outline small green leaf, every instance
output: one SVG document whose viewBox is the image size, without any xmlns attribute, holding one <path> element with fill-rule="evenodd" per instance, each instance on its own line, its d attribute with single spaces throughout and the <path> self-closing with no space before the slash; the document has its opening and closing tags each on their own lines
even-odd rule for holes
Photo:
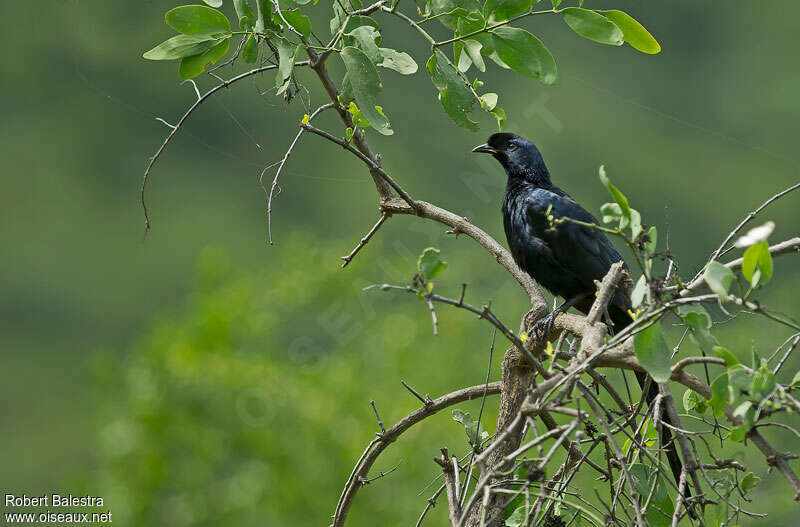
<svg viewBox="0 0 800 527">
<path fill-rule="evenodd" d="M 419 274 L 427 281 L 437 277 L 445 270 L 447 263 L 441 260 L 439 250 L 430 246 L 424 250 L 418 259 L 417 266 Z"/>
<path fill-rule="evenodd" d="M 292 28 L 302 35 L 306 37 L 310 36 L 311 32 L 311 24 L 309 18 L 301 13 L 297 8 L 292 10 L 281 10 L 282 18 L 277 12 L 273 17 L 273 22 L 278 25 L 284 25 L 284 19 Z"/>
<path fill-rule="evenodd" d="M 604 13 L 607 19 L 614 23 L 622 32 L 624 40 L 630 44 L 633 48 L 641 52 L 649 54 L 656 54 L 660 52 L 661 48 L 659 44 L 647 30 L 637 21 L 625 12 L 618 10 L 609 10 Z"/>
<path fill-rule="evenodd" d="M 604 44 L 620 46 L 624 43 L 623 32 L 612 22 L 603 16 L 593 11 L 575 7 L 569 7 L 561 11 L 564 21 L 579 35 L 583 37 Z"/>
<path fill-rule="evenodd" d="M 665 382 L 669 379 L 671 370 L 671 354 L 665 340 L 659 323 L 655 323 L 634 335 L 633 344 L 635 354 L 641 365 L 653 378 L 657 382 Z"/>
<path fill-rule="evenodd" d="M 463 425 L 469 441 L 471 445 L 476 446 L 478 445 L 481 439 L 482 428 L 479 422 L 476 422 L 469 413 L 455 408 L 453 411 L 453 420 L 460 423 Z"/>
<path fill-rule="evenodd" d="M 717 417 L 724 415 L 729 393 L 728 386 L 728 377 L 727 373 L 723 373 L 714 379 L 711 384 L 712 398 L 709 402 L 709 406 L 712 408 L 714 416 Z"/>
<path fill-rule="evenodd" d="M 684 392 L 683 400 L 683 404 L 686 411 L 693 411 L 703 415 L 709 406 L 709 402 L 702 396 L 692 390 L 688 389 Z"/>
<path fill-rule="evenodd" d="M 478 40 L 468 39 L 463 42 L 464 51 L 479 71 L 484 72 L 486 68 L 481 54 L 481 50 L 483 46 Z"/>
<path fill-rule="evenodd" d="M 379 48 L 381 60 L 377 65 L 378 66 L 393 70 L 404 75 L 410 75 L 416 73 L 418 69 L 418 65 L 410 55 L 404 52 L 399 52 L 393 49 L 387 48 Z"/>
<path fill-rule="evenodd" d="M 255 63 L 258 59 L 258 41 L 256 37 L 251 34 L 248 38 L 242 50 L 242 57 L 245 62 L 250 63 Z"/>
<path fill-rule="evenodd" d="M 203 0 L 206 4 L 212 7 L 216 8 L 221 7 L 223 3 L 222 0 Z"/>
<path fill-rule="evenodd" d="M 183 58 L 179 68 L 179 74 L 182 79 L 186 80 L 197 76 L 204 72 L 208 67 L 214 64 L 227 53 L 230 43 L 228 38 L 209 50 L 202 54 Z"/>
<path fill-rule="evenodd" d="M 740 365 L 740 363 L 736 357 L 728 350 L 721 346 L 714 346 L 713 351 L 716 356 L 725 360 L 728 369 Z"/>
<path fill-rule="evenodd" d="M 473 111 L 478 102 L 477 98 L 455 69 L 450 64 L 445 54 L 437 47 L 425 66 L 433 83 L 439 92 L 439 100 L 445 111 L 458 126 L 462 126 L 474 131 L 478 129 L 478 123 L 469 119 L 469 113 Z"/>
<path fill-rule="evenodd" d="M 356 28 L 345 35 L 345 40 L 346 44 L 355 46 L 365 53 L 372 63 L 376 65 L 383 59 L 377 44 L 380 42 L 380 34 L 373 26 L 365 25 Z"/>
<path fill-rule="evenodd" d="M 616 221 L 620 221 L 622 214 L 621 206 L 617 203 L 605 203 L 600 208 L 602 215 L 602 221 L 605 223 L 611 223 Z"/>
<path fill-rule="evenodd" d="M 555 83 L 557 76 L 557 70 L 554 58 L 550 52 L 538 38 L 523 29 L 508 27 L 500 27 L 492 31 L 494 47 L 500 59 L 513 70 L 524 76 L 532 78 L 540 78 L 543 84 L 548 85 Z"/>
<path fill-rule="evenodd" d="M 166 23 L 175 30 L 186 35 L 209 35 L 230 32 L 231 28 L 230 22 L 226 16 L 221 12 L 215 9 L 209 7 L 198 5 L 186 5 L 169 10 L 165 15 Z"/>
<path fill-rule="evenodd" d="M 173 60 L 196 55 L 204 53 L 219 43 L 219 39 L 206 35 L 176 35 L 147 52 L 143 54 L 143 58 L 150 60 Z"/>
<path fill-rule="evenodd" d="M 722 301 L 726 301 L 728 297 L 728 291 L 734 277 L 733 273 L 729 268 L 717 261 L 711 261 L 704 272 L 704 279 L 710 288 Z"/>
<path fill-rule="evenodd" d="M 776 385 L 773 372 L 768 368 L 765 359 L 761 366 L 756 372 L 753 378 L 750 390 L 751 399 L 760 402 L 771 394 Z"/>
<path fill-rule="evenodd" d="M 654 254 L 656 252 L 657 244 L 657 230 L 655 226 L 651 226 L 647 234 L 648 240 L 646 244 L 645 243 L 645 248 L 650 254 Z"/>
<path fill-rule="evenodd" d="M 771 279 L 773 272 L 773 265 L 767 241 L 762 241 L 748 247 L 743 255 L 742 272 L 743 276 L 755 287 L 760 283 L 765 284 Z M 756 271 L 761 271 L 757 277 Z"/>
<path fill-rule="evenodd" d="M 480 99 L 482 103 L 482 107 L 488 111 L 492 111 L 496 106 L 498 99 L 498 94 L 494 93 L 488 93 L 481 95 Z"/>
<path fill-rule="evenodd" d="M 234 0 L 234 6 L 239 22 L 240 29 L 246 30 L 251 28 L 255 22 L 256 18 L 253 13 L 247 0 Z"/>
<path fill-rule="evenodd" d="M 632 308 L 637 309 L 641 305 L 645 297 L 647 290 L 647 285 L 646 278 L 643 274 L 638 280 L 631 294 Z"/>
<path fill-rule="evenodd" d="M 740 425 L 736 425 L 731 428 L 728 438 L 729 439 L 734 442 L 743 442 L 747 434 L 753 426 L 745 424 Z"/>
<path fill-rule="evenodd" d="M 288 88 L 291 78 L 296 58 L 302 48 L 302 45 L 296 45 L 285 39 L 281 38 L 276 38 L 275 43 L 278 50 L 279 59 L 279 63 L 276 76 L 276 84 L 277 94 L 281 94 Z"/>
<path fill-rule="evenodd" d="M 706 354 L 713 355 L 715 346 L 718 346 L 718 340 L 710 333 L 711 325 L 711 318 L 702 306 L 698 305 L 689 305 L 680 307 L 678 312 L 689 330 L 690 339 Z"/>
<path fill-rule="evenodd" d="M 353 46 L 345 46 L 340 54 L 345 66 L 354 97 L 359 109 L 370 122 L 371 126 L 384 136 L 393 134 L 389 121 L 383 114 L 375 109 L 377 95 L 382 89 L 381 80 L 376 68 L 364 52 Z"/>
<path fill-rule="evenodd" d="M 626 197 L 612 184 L 606 173 L 604 166 L 601 165 L 599 169 L 599 176 L 602 182 L 616 202 L 620 208 L 620 229 L 624 229 L 630 224 L 631 218 L 631 210 Z"/>
<path fill-rule="evenodd" d="M 747 494 L 759 484 L 761 480 L 761 478 L 757 476 L 752 472 L 747 472 L 740 482 L 740 487 L 743 493 Z"/>
</svg>

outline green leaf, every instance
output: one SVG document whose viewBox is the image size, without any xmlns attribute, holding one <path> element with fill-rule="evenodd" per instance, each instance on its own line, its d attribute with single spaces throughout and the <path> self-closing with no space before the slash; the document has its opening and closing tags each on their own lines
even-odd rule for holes
<svg viewBox="0 0 800 527">
<path fill-rule="evenodd" d="M 365 53 L 372 63 L 377 65 L 382 59 L 381 53 L 377 44 L 380 40 L 380 34 L 373 26 L 365 25 L 356 28 L 352 31 L 346 34 L 347 38 L 347 44 L 356 46 Z"/>
<path fill-rule="evenodd" d="M 453 419 L 463 425 L 469 441 L 471 445 L 476 446 L 480 443 L 482 434 L 482 428 L 479 422 L 475 421 L 469 413 L 456 409 L 453 411 Z"/>
<path fill-rule="evenodd" d="M 239 22 L 240 29 L 246 30 L 251 28 L 255 22 L 256 18 L 253 13 L 250 7 L 248 0 L 234 0 L 234 6 Z"/>
<path fill-rule="evenodd" d="M 765 360 L 763 360 L 761 366 L 756 372 L 752 380 L 750 391 L 751 398 L 756 401 L 760 402 L 771 394 L 776 385 L 773 372 L 768 368 Z"/>
<path fill-rule="evenodd" d="M 743 493 L 746 494 L 748 493 L 758 485 L 761 480 L 761 478 L 757 476 L 752 472 L 747 472 L 740 482 L 740 487 Z"/>
<path fill-rule="evenodd" d="M 688 412 L 693 411 L 703 415 L 709 406 L 709 402 L 702 396 L 692 390 L 688 389 L 684 392 L 683 401 L 684 408 Z"/>
<path fill-rule="evenodd" d="M 728 350 L 721 346 L 715 346 L 713 349 L 714 354 L 718 357 L 724 359 L 726 363 L 728 369 L 741 365 L 736 357 Z"/>
<path fill-rule="evenodd" d="M 280 14 L 276 13 L 273 16 L 273 22 L 278 25 L 284 25 L 284 20 L 299 33 L 306 37 L 310 36 L 311 32 L 311 24 L 308 17 L 300 13 L 299 9 L 294 9 L 292 10 L 281 10 Z"/>
<path fill-rule="evenodd" d="M 709 406 L 712 408 L 714 416 L 719 417 L 725 414 L 725 405 L 727 404 L 729 392 L 728 387 L 728 377 L 727 373 L 723 373 L 714 379 L 711 384 L 712 398 L 709 402 Z"/>
<path fill-rule="evenodd" d="M 532 4 L 532 0 L 487 0 L 483 8 L 484 17 L 488 19 L 492 22 L 500 22 L 509 20 L 512 17 L 523 13 L 529 10 Z"/>
<path fill-rule="evenodd" d="M 469 87 L 449 63 L 447 58 L 438 47 L 425 65 L 431 77 L 432 82 L 439 92 L 439 100 L 446 112 L 458 126 L 462 126 L 474 131 L 478 129 L 478 124 L 470 119 L 468 114 L 474 110 L 478 100 Z"/>
<path fill-rule="evenodd" d="M 632 240 L 636 240 L 642 232 L 642 226 L 640 213 L 636 210 L 631 208 L 631 222 L 630 220 L 631 238 Z"/>
<path fill-rule="evenodd" d="M 482 107 L 491 112 L 496 106 L 498 99 L 498 94 L 494 93 L 488 93 L 481 95 L 480 99 L 482 103 Z"/>
<path fill-rule="evenodd" d="M 733 426 L 730 431 L 728 438 L 732 441 L 737 442 L 743 442 L 747 434 L 753 426 L 745 423 L 740 425 Z"/>
<path fill-rule="evenodd" d="M 291 78 L 295 61 L 297 56 L 302 48 L 301 44 L 296 45 L 285 39 L 281 38 L 276 38 L 275 43 L 278 50 L 279 62 L 276 78 L 276 84 L 277 94 L 281 94 L 288 88 Z"/>
<path fill-rule="evenodd" d="M 166 23 L 175 30 L 186 35 L 209 35 L 230 32 L 231 28 L 230 22 L 226 16 L 221 12 L 215 9 L 209 7 L 198 5 L 187 5 L 174 8 L 168 11 L 165 16 Z"/>
<path fill-rule="evenodd" d="M 421 254 L 418 259 L 417 266 L 418 272 L 426 281 L 435 278 L 442 273 L 448 264 L 440 259 L 440 250 L 429 246 Z"/>
<path fill-rule="evenodd" d="M 523 29 L 508 27 L 500 27 L 492 31 L 494 47 L 500 59 L 513 70 L 524 76 L 532 78 L 540 78 L 543 84 L 548 85 L 555 83 L 557 76 L 557 70 L 554 58 L 550 52 L 538 38 Z"/>
<path fill-rule="evenodd" d="M 656 252 L 657 244 L 657 230 L 655 226 L 652 226 L 648 231 L 647 236 L 648 240 L 645 245 L 645 249 L 651 254 L 653 254 Z"/>
<path fill-rule="evenodd" d="M 602 220 L 605 223 L 610 223 L 616 221 L 620 221 L 622 217 L 622 211 L 620 205 L 617 203 L 606 203 L 601 206 Z"/>
<path fill-rule="evenodd" d="M 246 63 L 255 63 L 258 59 L 258 41 L 256 37 L 251 34 L 248 38 L 242 50 L 242 57 Z"/>
<path fill-rule="evenodd" d="M 624 41 L 629 43 L 635 49 L 641 52 L 649 54 L 656 54 L 660 52 L 661 48 L 659 44 L 649 32 L 637 21 L 625 12 L 618 10 L 609 10 L 604 13 L 607 19 L 614 23 L 622 32 Z"/>
<path fill-rule="evenodd" d="M 474 16 L 483 22 L 482 7 L 480 3 L 476 0 L 431 0 L 430 2 L 432 15 L 444 15 L 437 18 L 442 24 L 451 29 L 456 30 L 460 18 Z"/>
<path fill-rule="evenodd" d="M 222 0 L 202 0 L 209 6 L 217 8 L 222 6 L 223 3 Z"/>
<path fill-rule="evenodd" d="M 632 308 L 637 309 L 641 305 L 645 297 L 647 290 L 647 284 L 645 275 L 642 275 L 638 280 L 631 294 Z"/>
<path fill-rule="evenodd" d="M 176 35 L 143 54 L 143 58 L 150 60 L 173 60 L 196 55 L 204 53 L 219 43 L 219 39 L 206 35 Z"/>
<path fill-rule="evenodd" d="M 604 166 L 601 165 L 599 169 L 599 176 L 602 182 L 616 202 L 620 208 L 620 229 L 626 228 L 629 224 L 631 220 L 631 211 L 627 199 L 611 182 L 606 174 Z"/>
<path fill-rule="evenodd" d="M 479 71 L 484 72 L 485 70 L 485 64 L 481 52 L 483 45 L 478 40 L 468 39 L 462 42 L 464 50 L 469 58 Z"/>
<path fill-rule="evenodd" d="M 710 288 L 722 301 L 726 301 L 728 297 L 728 291 L 734 277 L 733 273 L 729 268 L 717 261 L 711 261 L 704 272 L 704 279 Z"/>
<path fill-rule="evenodd" d="M 404 52 L 399 52 L 393 49 L 387 48 L 379 48 L 381 60 L 377 65 L 384 68 L 391 69 L 403 75 L 410 75 L 416 73 L 418 69 L 418 65 L 410 55 Z"/>
<path fill-rule="evenodd" d="M 612 22 L 603 16 L 593 11 L 575 7 L 569 7 L 562 11 L 563 18 L 569 27 L 579 35 L 583 37 L 604 44 L 620 46 L 624 43 L 623 32 Z"/>
<path fill-rule="evenodd" d="M 633 344 L 635 354 L 641 365 L 652 377 L 657 382 L 665 382 L 670 378 L 671 364 L 671 354 L 665 340 L 659 323 L 655 323 L 634 335 Z"/>
<path fill-rule="evenodd" d="M 703 307 L 699 305 L 689 305 L 680 307 L 678 312 L 689 330 L 690 339 L 706 354 L 713 355 L 715 346 L 718 346 L 718 341 L 710 332 L 712 325 L 710 317 Z"/>
<path fill-rule="evenodd" d="M 765 284 L 771 279 L 773 272 L 773 265 L 771 256 L 769 252 L 769 247 L 767 241 L 761 241 L 747 248 L 743 256 L 742 271 L 743 276 L 755 287 L 760 283 Z M 756 270 L 761 272 L 756 277 Z"/>
<path fill-rule="evenodd" d="M 227 53 L 230 44 L 229 39 L 226 39 L 202 54 L 183 58 L 179 68 L 179 74 L 182 79 L 186 80 L 197 76 L 204 72 L 208 67 L 214 64 Z"/>
<path fill-rule="evenodd" d="M 358 107 L 374 128 L 383 135 L 389 135 L 393 134 L 389 121 L 382 113 L 376 110 L 376 98 L 382 87 L 380 77 L 375 67 L 364 52 L 352 46 L 345 46 L 340 54 L 345 66 L 354 97 Z"/>
</svg>

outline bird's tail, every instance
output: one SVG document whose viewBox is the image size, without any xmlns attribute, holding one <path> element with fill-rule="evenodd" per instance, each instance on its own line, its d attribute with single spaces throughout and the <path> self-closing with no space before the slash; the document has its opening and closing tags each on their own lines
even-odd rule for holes
<svg viewBox="0 0 800 527">
<path fill-rule="evenodd" d="M 665 449 L 667 459 L 674 477 L 676 484 L 679 484 L 682 468 L 682 463 L 678 455 L 675 443 L 672 439 L 671 431 L 666 427 L 661 427 L 661 431 L 660 438 L 662 447 Z M 642 390 L 646 389 L 645 398 L 648 406 L 651 406 L 659 391 L 656 382 L 645 372 L 635 371 L 637 380 Z M 610 304 L 609 309 L 609 315 L 613 324 L 613 329 L 616 334 L 630 324 L 632 320 L 628 313 L 616 306 Z M 664 422 L 671 425 L 669 417 L 666 413 L 661 413 Z M 687 497 L 691 496 L 688 484 L 685 488 L 684 496 Z"/>
</svg>

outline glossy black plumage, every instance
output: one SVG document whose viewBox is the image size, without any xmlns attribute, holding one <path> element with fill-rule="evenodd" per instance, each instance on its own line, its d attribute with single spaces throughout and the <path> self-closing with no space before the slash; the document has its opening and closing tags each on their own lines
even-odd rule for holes
<svg viewBox="0 0 800 527">
<path fill-rule="evenodd" d="M 515 262 L 551 293 L 568 301 L 581 297 L 572 306 L 587 314 L 594 300 L 595 280 L 602 280 L 612 264 L 623 259 L 605 235 L 597 230 L 568 222 L 551 226 L 548 215 L 556 219 L 564 217 L 587 223 L 598 224 L 597 220 L 570 196 L 552 183 L 549 172 L 537 147 L 516 134 L 499 133 L 491 136 L 486 144 L 476 147 L 473 152 L 489 153 L 498 160 L 505 170 L 508 178 L 502 204 L 503 221 L 508 244 Z M 609 305 L 608 311 L 613 329 L 618 332 L 630 323 L 630 299 L 624 291 L 618 289 Z M 664 427 L 662 431 L 662 444 L 666 444 L 667 458 L 677 482 L 681 472 L 681 463 L 668 429 Z M 650 388 L 646 394 L 648 404 L 653 401 L 658 391 L 655 383 L 650 381 Z M 637 371 L 637 379 L 643 388 L 648 382 L 648 375 Z"/>
</svg>

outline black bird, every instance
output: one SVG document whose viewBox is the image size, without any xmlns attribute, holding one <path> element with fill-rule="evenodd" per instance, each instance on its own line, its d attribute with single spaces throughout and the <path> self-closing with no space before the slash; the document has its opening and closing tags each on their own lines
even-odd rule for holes
<svg viewBox="0 0 800 527">
<path fill-rule="evenodd" d="M 515 134 L 507 133 L 496 133 L 484 144 L 474 148 L 473 152 L 490 154 L 501 163 L 508 177 L 502 204 L 504 226 L 508 244 L 515 262 L 526 272 L 553 294 L 564 298 L 566 302 L 552 313 L 547 323 L 551 323 L 556 313 L 573 307 L 587 314 L 594 300 L 595 280 L 602 280 L 614 263 L 623 260 L 606 236 L 598 230 L 567 222 L 552 226 L 547 215 L 556 219 L 565 217 L 587 223 L 598 224 L 597 220 L 568 194 L 553 184 L 541 154 L 534 144 Z M 631 306 L 627 293 L 618 289 L 607 307 L 613 330 L 618 332 L 632 322 L 628 312 Z M 672 472 L 677 483 L 681 473 L 681 464 L 668 428 L 663 427 L 661 437 Z M 643 391 L 647 385 L 646 399 L 649 406 L 658 394 L 656 383 L 645 373 L 636 372 L 637 379 Z"/>
</svg>

